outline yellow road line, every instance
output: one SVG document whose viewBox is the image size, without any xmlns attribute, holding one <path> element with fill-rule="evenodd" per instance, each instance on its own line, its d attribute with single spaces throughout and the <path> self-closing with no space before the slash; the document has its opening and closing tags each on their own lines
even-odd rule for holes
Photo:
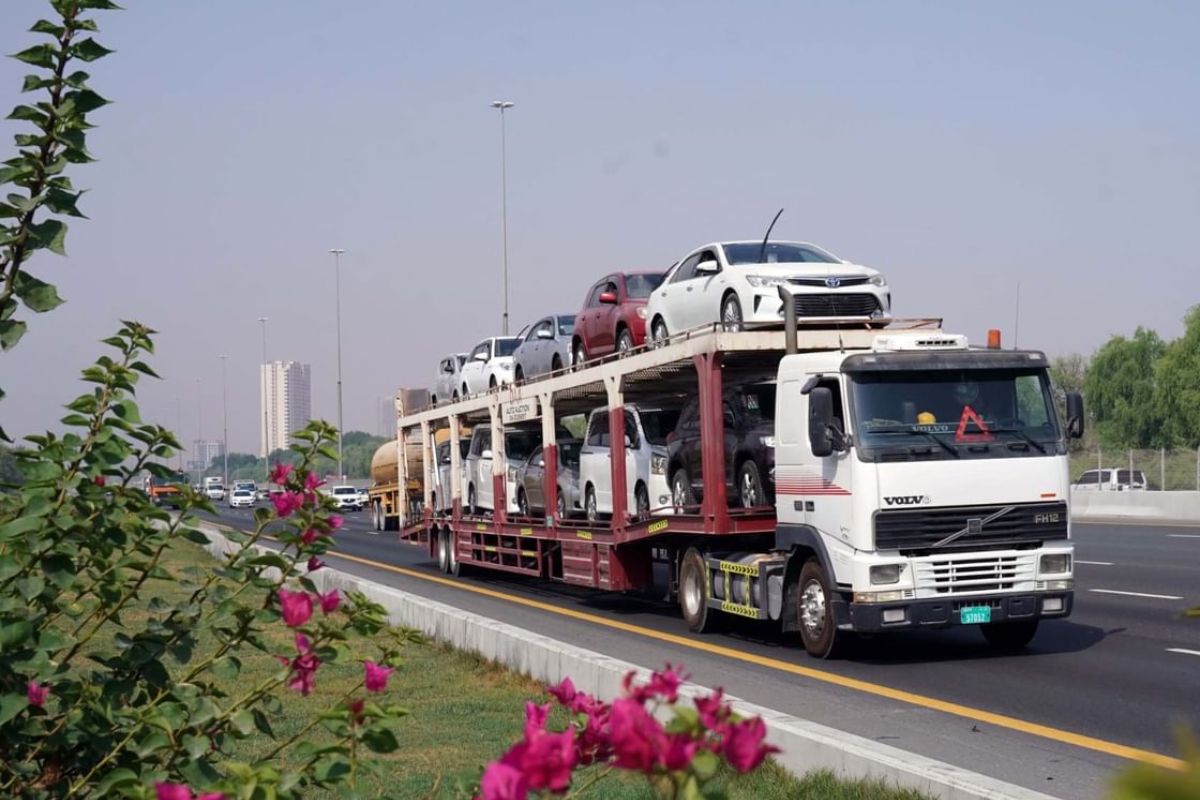
<svg viewBox="0 0 1200 800">
<path fill-rule="evenodd" d="M 1181 770 L 1186 766 L 1182 760 L 1156 752 L 1133 747 L 947 701 L 747 652 L 724 646 L 606 618 L 471 584 L 344 553 L 329 551 L 326 555 L 487 597 L 594 624 L 722 657 L 808 678 L 825 683 L 941 712 L 1125 759 Z"/>
</svg>

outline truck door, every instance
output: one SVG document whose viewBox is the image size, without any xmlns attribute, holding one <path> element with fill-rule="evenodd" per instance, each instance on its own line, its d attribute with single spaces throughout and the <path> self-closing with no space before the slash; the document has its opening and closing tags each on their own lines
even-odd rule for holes
<svg viewBox="0 0 1200 800">
<path fill-rule="evenodd" d="M 821 534 L 842 541 L 849 539 L 852 511 L 852 455 L 850 449 L 838 450 L 823 458 L 812 456 L 810 448 L 809 456 L 812 460 L 815 480 L 809 480 L 805 506 L 808 524 Z M 825 376 L 817 382 L 816 387 L 829 389 L 832 393 L 834 425 L 844 434 L 846 430 L 846 406 L 842 384 L 837 376 Z"/>
</svg>

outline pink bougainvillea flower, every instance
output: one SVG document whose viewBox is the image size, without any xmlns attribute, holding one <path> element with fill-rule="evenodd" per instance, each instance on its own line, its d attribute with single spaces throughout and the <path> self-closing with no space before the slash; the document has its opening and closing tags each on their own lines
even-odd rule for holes
<svg viewBox="0 0 1200 800">
<path fill-rule="evenodd" d="M 365 718 L 363 712 L 365 704 L 363 699 L 358 699 L 349 703 L 348 706 L 352 719 L 355 724 L 362 724 Z"/>
<path fill-rule="evenodd" d="M 106 479 L 104 475 L 99 475 L 93 478 L 93 483 L 98 487 L 106 487 Z"/>
<path fill-rule="evenodd" d="M 725 733 L 722 750 L 726 759 L 734 769 L 741 773 L 746 773 L 756 769 L 768 755 L 780 751 L 776 747 L 765 744 L 766 728 L 763 721 L 759 716 L 754 718 L 730 724 Z"/>
<path fill-rule="evenodd" d="M 314 555 L 309 558 L 307 562 L 307 571 L 310 572 L 316 571 L 324 566 L 324 562 L 322 561 Z"/>
<path fill-rule="evenodd" d="M 197 796 L 196 800 L 225 800 L 225 795 L 222 793 L 208 793 L 201 795 Z"/>
<path fill-rule="evenodd" d="M 569 677 L 565 677 L 559 684 L 547 687 L 548 693 L 556 699 L 563 706 L 569 707 L 578 693 L 573 683 Z"/>
<path fill-rule="evenodd" d="M 621 698 L 612 703 L 610 715 L 610 738 L 617 767 L 650 773 L 656 765 L 658 753 L 666 748 L 666 737 L 660 723 L 651 716 L 640 702 L 631 698 Z"/>
<path fill-rule="evenodd" d="M 331 515 L 328 519 L 328 523 L 332 532 L 341 528 L 344 523 L 344 518 L 337 515 Z"/>
<path fill-rule="evenodd" d="M 663 671 L 653 673 L 647 689 L 653 695 L 673 704 L 678 701 L 678 692 L 679 688 L 686 678 L 681 666 L 672 666 L 668 661 Z"/>
<path fill-rule="evenodd" d="M 306 491 L 312 492 L 326 483 L 322 480 L 314 473 L 310 472 L 305 477 L 305 481 L 304 483 Z"/>
<path fill-rule="evenodd" d="M 576 752 L 573 732 L 569 730 L 553 734 L 539 729 L 528 739 L 521 771 L 531 789 L 546 789 L 561 793 L 568 788 L 576 761 Z"/>
<path fill-rule="evenodd" d="M 46 700 L 51 691 L 49 685 L 39 684 L 31 680 L 27 682 L 26 691 L 26 695 L 29 705 L 36 707 L 43 707 Z"/>
<path fill-rule="evenodd" d="M 608 729 L 610 708 L 606 705 L 597 701 L 588 709 L 586 720 L 576 739 L 576 756 L 578 765 L 586 765 L 607 760 L 613 753 Z"/>
<path fill-rule="evenodd" d="M 185 785 L 165 782 L 155 782 L 155 791 L 157 800 L 192 800 L 192 793 L 189 787 Z"/>
<path fill-rule="evenodd" d="M 337 589 L 332 589 L 325 593 L 318 595 L 322 612 L 327 615 L 337 610 L 341 601 L 340 595 Z"/>
<path fill-rule="evenodd" d="M 304 498 L 301 494 L 289 492 L 278 492 L 270 495 L 270 499 L 275 509 L 277 515 L 281 518 L 285 518 L 289 516 L 303 505 Z"/>
<path fill-rule="evenodd" d="M 288 684 L 289 688 L 299 692 L 306 696 L 312 693 L 315 686 L 315 674 L 321 662 L 311 651 L 298 656 L 292 661 L 291 665 L 293 672 Z"/>
<path fill-rule="evenodd" d="M 305 545 L 309 545 L 313 543 L 319 535 L 319 531 L 313 528 L 309 528 L 300 537 L 301 542 Z"/>
<path fill-rule="evenodd" d="M 692 738 L 690 734 L 680 733 L 668 735 L 666 748 L 660 754 L 659 759 L 662 766 L 669 771 L 678 771 L 686 769 L 692 762 L 700 746 L 700 742 Z"/>
<path fill-rule="evenodd" d="M 294 628 L 304 624 L 311 618 L 313 610 L 312 599 L 306 592 L 291 592 L 281 587 L 277 592 L 279 599 L 282 617 L 286 625 Z"/>
<path fill-rule="evenodd" d="M 711 730 L 719 730 L 729 718 L 731 714 L 731 710 L 725 702 L 722 688 L 718 687 L 712 694 L 706 697 L 699 697 L 694 700 L 695 706 L 699 714 L 701 722 L 705 727 Z"/>
<path fill-rule="evenodd" d="M 278 485 L 283 485 L 294 468 L 290 464 L 276 463 L 273 468 L 269 476 L 270 481 Z"/>
<path fill-rule="evenodd" d="M 542 705 L 538 705 L 526 700 L 525 707 L 525 717 L 524 734 L 527 740 L 539 732 L 544 732 L 549 713 L 551 706 L 549 703 Z"/>
<path fill-rule="evenodd" d="M 516 767 L 497 761 L 489 764 L 485 770 L 481 782 L 481 800 L 527 800 L 529 787 L 522 773 Z"/>
<path fill-rule="evenodd" d="M 388 667 L 379 665 L 371 661 L 364 661 L 364 680 L 366 691 L 374 693 L 380 693 L 386 690 L 388 679 L 395 669 Z"/>
</svg>

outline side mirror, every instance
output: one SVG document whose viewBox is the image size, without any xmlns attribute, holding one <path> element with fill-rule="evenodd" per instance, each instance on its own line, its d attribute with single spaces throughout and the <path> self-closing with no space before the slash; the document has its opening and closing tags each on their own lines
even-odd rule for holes
<svg viewBox="0 0 1200 800">
<path fill-rule="evenodd" d="M 830 431 L 833 418 L 833 400 L 831 390 L 825 387 L 819 387 L 811 390 L 809 394 L 809 437 L 810 445 L 813 455 L 822 458 L 832 455 L 834 449 Z"/>
<path fill-rule="evenodd" d="M 545 464 L 545 463 L 544 459 L 539 458 L 536 464 L 536 466 L 544 468 Z"/>
<path fill-rule="evenodd" d="M 624 436 L 624 445 L 627 449 L 633 447 L 633 440 L 630 435 L 626 434 Z"/>
<path fill-rule="evenodd" d="M 719 272 L 719 265 L 717 261 L 713 260 L 706 260 L 698 263 L 695 269 L 695 274 L 714 274 Z"/>
<path fill-rule="evenodd" d="M 554 338 L 554 333 L 552 329 L 540 329 L 537 333 L 536 338 L 541 339 L 550 340 Z"/>
<path fill-rule="evenodd" d="M 491 459 L 493 456 L 493 451 L 490 449 L 484 449 L 480 454 L 480 459 Z"/>
<path fill-rule="evenodd" d="M 1085 418 L 1083 398 L 1079 392 L 1067 392 L 1066 397 L 1067 416 L 1066 427 L 1066 435 L 1070 438 L 1081 438 L 1085 430 Z"/>
<path fill-rule="evenodd" d="M 617 304 L 618 300 L 615 292 L 602 292 L 599 296 L 599 302 L 603 304 Z"/>
</svg>

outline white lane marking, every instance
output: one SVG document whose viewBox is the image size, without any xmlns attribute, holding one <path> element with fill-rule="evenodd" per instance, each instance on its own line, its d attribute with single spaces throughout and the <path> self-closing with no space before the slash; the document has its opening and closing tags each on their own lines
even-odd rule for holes
<svg viewBox="0 0 1200 800">
<path fill-rule="evenodd" d="M 1179 538 L 1196 539 L 1200 539 L 1200 534 L 1167 534 L 1167 538 Z"/>
<path fill-rule="evenodd" d="M 1098 561 L 1088 561 L 1076 559 L 1075 562 L 1077 564 L 1092 565 L 1109 566 L 1113 566 L 1115 564 L 1112 562 Z"/>
<path fill-rule="evenodd" d="M 1185 654 L 1189 655 L 1200 656 L 1200 651 L 1180 648 L 1167 648 L 1166 651 L 1172 653 Z"/>
<path fill-rule="evenodd" d="M 1088 592 L 1107 594 L 1157 599 L 1172 600 L 1182 600 L 1183 596 L 1173 596 L 1156 594 L 1142 593 L 1126 591 L 1102 589 L 1089 589 Z"/>
</svg>

